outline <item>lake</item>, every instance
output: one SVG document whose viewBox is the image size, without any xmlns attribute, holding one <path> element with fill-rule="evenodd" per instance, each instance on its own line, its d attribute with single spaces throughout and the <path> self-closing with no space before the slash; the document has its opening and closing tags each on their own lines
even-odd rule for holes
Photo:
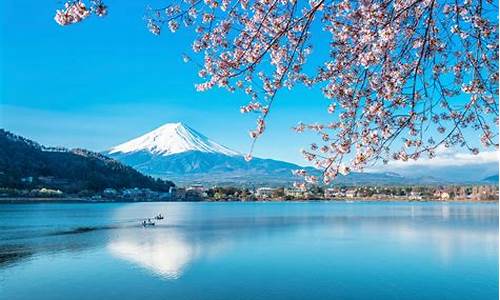
<svg viewBox="0 0 500 300">
<path fill-rule="evenodd" d="M 0 205 L 0 299 L 498 299 L 498 203 L 450 203 L 368 202 L 352 203 L 319 202 L 188 203 L 13 204 Z M 167 217 L 153 227 L 143 228 L 138 222 L 159 213 Z"/>
</svg>

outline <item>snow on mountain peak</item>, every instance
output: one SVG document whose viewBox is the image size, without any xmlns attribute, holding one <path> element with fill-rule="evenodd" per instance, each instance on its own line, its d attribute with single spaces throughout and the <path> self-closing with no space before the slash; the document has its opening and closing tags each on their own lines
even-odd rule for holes
<svg viewBox="0 0 500 300">
<path fill-rule="evenodd" d="M 212 153 L 218 153 L 231 156 L 240 155 L 239 153 L 230 149 L 211 140 L 205 136 L 186 125 L 180 122 L 178 123 L 168 123 L 146 134 L 111 148 L 108 152 L 111 154 L 122 153 L 129 153 L 133 152 L 146 151 L 156 155 L 165 156 L 190 151 L 198 151 Z"/>
</svg>

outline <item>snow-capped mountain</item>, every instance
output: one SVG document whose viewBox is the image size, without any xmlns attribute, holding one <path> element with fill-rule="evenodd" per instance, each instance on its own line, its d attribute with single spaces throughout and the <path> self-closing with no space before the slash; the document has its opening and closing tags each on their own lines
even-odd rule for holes
<svg viewBox="0 0 500 300">
<path fill-rule="evenodd" d="M 169 123 L 141 136 L 116 146 L 103 153 L 149 175 L 164 178 L 168 178 L 180 183 L 197 181 L 215 183 L 268 182 L 290 182 L 294 180 L 291 171 L 300 167 L 294 164 L 275 160 L 254 158 L 251 162 L 247 162 L 242 154 L 213 141 L 197 131 L 182 123 Z"/>
<path fill-rule="evenodd" d="M 118 154 L 133 153 L 143 151 L 149 152 L 154 155 L 165 156 L 191 151 L 197 151 L 207 153 L 217 153 L 230 156 L 240 155 L 239 153 L 217 143 L 211 140 L 205 136 L 186 125 L 182 123 L 168 123 L 144 135 L 114 147 L 109 150 L 109 154 Z"/>
</svg>

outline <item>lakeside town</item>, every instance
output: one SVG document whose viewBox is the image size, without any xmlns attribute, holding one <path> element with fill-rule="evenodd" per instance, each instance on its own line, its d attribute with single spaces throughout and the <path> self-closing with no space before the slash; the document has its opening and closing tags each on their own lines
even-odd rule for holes
<svg viewBox="0 0 500 300">
<path fill-rule="evenodd" d="M 104 202 L 123 201 L 197 201 L 291 201 L 324 200 L 340 200 L 407 201 L 499 201 L 499 190 L 498 185 L 451 185 L 435 186 L 431 185 L 425 186 L 375 186 L 337 186 L 333 187 L 311 186 L 307 188 L 285 187 L 257 187 L 253 188 L 241 187 L 212 186 L 208 187 L 201 184 L 193 184 L 185 187 L 177 187 L 173 186 L 167 191 L 158 192 L 147 188 L 128 188 L 124 189 L 106 188 L 101 192 L 96 192 L 84 190 L 77 193 L 68 194 L 60 190 L 51 188 L 25 189 L 0 188 L 0 201 L 5 202 L 49 200 L 100 201 Z"/>
</svg>

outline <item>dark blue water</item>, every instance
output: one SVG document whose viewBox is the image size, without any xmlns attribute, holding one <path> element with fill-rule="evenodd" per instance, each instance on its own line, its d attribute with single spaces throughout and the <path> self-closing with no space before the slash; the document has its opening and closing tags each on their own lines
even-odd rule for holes
<svg viewBox="0 0 500 300">
<path fill-rule="evenodd" d="M 348 203 L 306 202 L 302 203 L 153 203 L 0 205 L 0 299 L 498 299 L 498 204 L 378 203 Z M 138 221 L 158 213 L 168 217 L 153 228 L 141 228 Z"/>
</svg>

